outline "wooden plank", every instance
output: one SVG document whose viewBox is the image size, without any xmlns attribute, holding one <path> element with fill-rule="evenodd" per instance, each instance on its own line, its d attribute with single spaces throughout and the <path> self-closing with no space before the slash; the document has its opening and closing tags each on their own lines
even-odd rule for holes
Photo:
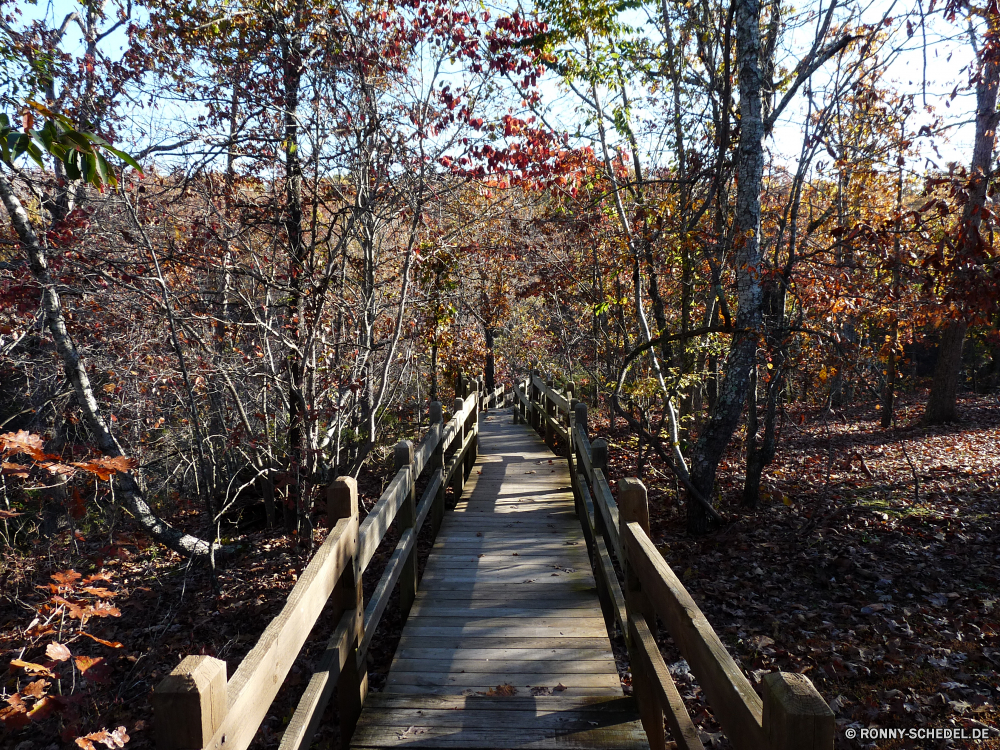
<svg viewBox="0 0 1000 750">
<path fill-rule="evenodd" d="M 487 639 L 508 638 L 561 638 L 564 646 L 572 645 L 572 640 L 579 638 L 587 639 L 591 638 L 608 637 L 603 621 L 596 627 L 566 627 L 559 629 L 548 627 L 534 627 L 529 625 L 513 626 L 483 626 L 472 624 L 449 626 L 424 626 L 418 623 L 408 624 L 407 631 L 410 637 L 453 639 L 458 638 L 483 638 Z"/>
<path fill-rule="evenodd" d="M 359 531 L 359 549 L 358 553 L 360 569 L 363 573 L 385 535 L 411 490 L 410 472 L 401 469 L 394 477 L 371 511 L 361 524 Z"/>
<path fill-rule="evenodd" d="M 416 695 L 453 695 L 457 694 L 469 696 L 491 696 L 495 694 L 495 688 L 504 683 L 493 682 L 483 684 L 463 687 L 451 685 L 396 685 L 391 688 L 392 693 Z M 620 688 L 602 687 L 572 686 L 567 687 L 563 690 L 553 692 L 553 686 L 542 686 L 520 687 L 514 686 L 516 690 L 516 695 L 531 695 L 531 687 L 535 687 L 540 694 L 549 695 L 557 693 L 569 697 L 622 695 Z M 508 747 L 503 744 L 497 747 Z"/>
<path fill-rule="evenodd" d="M 598 710 L 567 712 L 556 711 L 542 712 L 534 710 L 479 710 L 471 707 L 460 710 L 418 708 L 398 709 L 366 713 L 363 726 L 414 726 L 418 725 L 451 726 L 470 728 L 503 727 L 508 725 L 559 728 L 568 733 L 583 729 L 592 729 L 596 726 L 634 722 L 634 710 L 602 711 Z M 471 706 L 475 706 L 475 698 L 469 701 Z"/>
<path fill-rule="evenodd" d="M 495 697 L 487 698 L 452 695 L 426 697 L 377 693 L 370 696 L 369 705 L 376 713 L 381 714 L 397 709 L 465 710 L 471 708 L 480 711 L 490 710 L 503 712 L 510 711 L 536 711 L 540 715 L 556 712 L 570 714 L 575 711 L 637 712 L 634 698 L 622 696 L 588 697 L 554 696 L 533 696 Z"/>
<path fill-rule="evenodd" d="M 442 484 L 442 469 L 437 469 L 434 473 L 432 481 L 428 484 L 423 493 L 417 508 L 417 515 L 414 528 L 419 532 L 433 505 L 436 496 Z"/>
<path fill-rule="evenodd" d="M 391 594 L 404 569 L 408 556 L 413 549 L 416 537 L 413 528 L 408 528 L 403 533 L 392 555 L 387 563 L 382 576 L 364 612 L 364 636 L 359 648 L 359 658 L 364 658 L 376 629 L 387 605 Z"/>
<path fill-rule="evenodd" d="M 541 616 L 549 618 L 574 619 L 581 616 L 581 612 L 590 613 L 594 611 L 592 601 L 589 607 L 566 608 L 558 606 L 549 606 L 530 608 L 519 608 L 520 600 L 507 603 L 497 603 L 497 606 L 471 609 L 466 606 L 450 607 L 440 603 L 427 605 L 422 602 L 420 607 L 415 607 L 411 609 L 410 617 L 425 617 L 429 616 L 450 618 L 459 617 L 474 619 L 481 617 L 494 617 L 501 616 L 506 618 L 517 619 L 537 618 Z"/>
<path fill-rule="evenodd" d="M 207 747 L 219 750 L 225 745 L 226 750 L 244 750 L 248 747 L 290 668 L 341 575 L 347 568 L 358 545 L 358 525 L 356 515 L 338 522 L 300 577 L 279 614 L 267 627 L 252 650 L 243 660 L 227 686 L 228 698 L 227 716 Z"/>
<path fill-rule="evenodd" d="M 678 748 L 686 750 L 705 750 L 697 728 L 693 723 L 659 650 L 654 637 L 644 618 L 632 614 L 629 621 L 632 650 L 631 660 L 641 659 L 657 694 L 661 710 L 665 714 L 672 737 Z"/>
<path fill-rule="evenodd" d="M 570 402 L 563 396 L 549 387 L 543 380 L 536 375 L 532 375 L 532 382 L 546 397 L 556 405 L 561 412 L 566 413 L 570 412 Z"/>
<path fill-rule="evenodd" d="M 463 649 L 492 648 L 503 649 L 507 648 L 548 649 L 598 649 L 611 648 L 606 632 L 600 636 L 593 636 L 574 638 L 570 641 L 549 630 L 544 636 L 471 636 L 462 639 L 460 646 Z M 397 647 L 398 649 L 429 648 L 440 648 L 443 641 L 431 635 L 421 634 L 412 634 L 404 630 Z"/>
<path fill-rule="evenodd" d="M 627 628 L 626 617 L 626 604 L 623 592 L 606 546 L 603 537 L 595 535 L 596 558 L 599 566 L 599 573 L 602 577 L 612 610 L 620 631 L 625 634 Z"/>
<path fill-rule="evenodd" d="M 555 661 L 606 661 L 613 658 L 610 644 L 605 648 L 548 648 L 544 649 L 520 648 L 466 648 L 462 645 L 452 648 L 397 648 L 396 659 L 462 660 L 490 659 L 503 660 L 517 660 L 523 664 L 536 660 Z"/>
<path fill-rule="evenodd" d="M 594 471 L 595 483 L 595 506 L 602 515 L 605 525 L 605 529 L 615 555 L 618 560 L 622 560 L 622 548 L 619 536 L 619 512 L 612 493 L 602 471 L 598 469 Z"/>
<path fill-rule="evenodd" d="M 368 726 L 356 736 L 354 747 L 387 747 L 404 746 L 408 748 L 453 748 L 490 750 L 513 747 L 523 750 L 564 750 L 600 748 L 604 750 L 649 750 L 640 731 L 626 725 L 575 731 L 569 735 L 557 728 L 542 728 L 535 729 L 515 727 L 497 728 L 473 728 L 418 726 L 400 727 Z"/>
<path fill-rule="evenodd" d="M 517 618 L 506 619 L 500 618 L 428 618 L 424 617 L 407 624 L 409 634 L 416 636 L 439 634 L 443 636 L 457 636 L 464 635 L 500 637 L 562 637 L 566 638 L 581 637 L 599 637 L 607 633 L 603 618 L 597 617 L 586 619 L 579 618 L 553 621 L 546 618 L 544 623 L 536 624 Z"/>
<path fill-rule="evenodd" d="M 564 592 L 569 594 L 590 592 L 596 595 L 596 589 L 593 579 L 568 581 L 565 577 L 563 582 L 570 584 L 553 589 L 549 583 L 523 582 L 515 584 L 500 583 L 489 581 L 453 581 L 443 580 L 435 581 L 433 586 L 427 585 L 427 591 L 443 597 L 449 592 L 459 598 L 470 595 L 484 596 L 495 599 L 498 593 L 504 593 L 509 596 L 526 597 L 538 597 L 545 596 L 551 599 L 562 596 Z"/>
<path fill-rule="evenodd" d="M 690 666 L 705 694 L 716 718 L 735 748 L 756 750 L 768 747 L 762 729 L 762 701 L 719 639 L 709 622 L 637 522 L 626 524 L 625 551 L 630 565 L 652 603 L 659 618 L 668 629 L 678 648 Z"/>
<path fill-rule="evenodd" d="M 441 424 L 433 424 L 415 449 L 414 452 L 414 465 L 413 477 L 419 478 L 438 444 L 441 438 Z"/>
<path fill-rule="evenodd" d="M 388 676 L 385 689 L 390 692 L 393 687 L 399 685 L 416 685 L 425 686 L 448 685 L 461 688 L 470 686 L 508 684 L 518 688 L 545 687 L 556 687 L 560 684 L 570 687 L 610 688 L 620 690 L 620 681 L 617 674 L 603 673 L 591 673 L 575 674 L 563 672 L 555 673 L 531 673 L 498 671 L 490 673 L 434 672 L 414 673 L 391 670 Z"/>
<path fill-rule="evenodd" d="M 409 673 L 430 674 L 446 666 L 449 673 L 500 673 L 545 674 L 610 674 L 616 672 L 616 665 L 613 657 L 602 660 L 550 660 L 534 659 L 530 660 L 510 659 L 448 659 L 440 660 L 428 658 L 412 659 L 402 659 L 398 658 L 393 661 L 391 669 L 393 674 Z"/>
<path fill-rule="evenodd" d="M 351 652 L 355 637 L 354 627 L 356 620 L 356 610 L 348 609 L 343 614 L 305 690 L 281 739 L 279 750 L 298 750 L 309 747 L 341 672 Z"/>
</svg>

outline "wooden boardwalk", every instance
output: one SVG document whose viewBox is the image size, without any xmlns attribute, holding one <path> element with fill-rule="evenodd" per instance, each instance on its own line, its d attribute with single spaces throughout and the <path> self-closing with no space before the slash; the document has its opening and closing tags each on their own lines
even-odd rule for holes
<svg viewBox="0 0 1000 750">
<path fill-rule="evenodd" d="M 633 699 L 623 695 L 597 593 L 580 522 L 576 515 L 566 460 L 555 457 L 528 426 L 511 424 L 510 413 L 494 411 L 481 417 L 480 455 L 456 510 L 447 513 L 429 560 L 382 693 L 369 695 L 351 743 L 352 748 L 432 748 L 500 750 L 506 748 L 593 748 L 597 750 L 645 750 L 648 746 Z"/>
</svg>

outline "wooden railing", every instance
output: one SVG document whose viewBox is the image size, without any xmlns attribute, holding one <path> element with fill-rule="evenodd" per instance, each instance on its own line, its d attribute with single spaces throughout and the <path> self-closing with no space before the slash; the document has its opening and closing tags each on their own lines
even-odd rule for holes
<svg viewBox="0 0 1000 750">
<path fill-rule="evenodd" d="M 155 689 L 152 696 L 158 750 L 244 750 L 249 746 L 288 672 L 328 601 L 332 596 L 334 631 L 283 735 L 280 750 L 308 748 L 334 688 L 338 687 L 338 706 L 343 748 L 348 745 L 367 693 L 367 654 L 373 635 L 395 587 L 399 588 L 401 614 L 405 620 L 417 592 L 416 537 L 428 517 L 435 537 L 443 519 L 446 487 L 460 496 L 478 454 L 478 412 L 504 401 L 504 387 L 483 394 L 481 379 L 458 378 L 452 418 L 445 424 L 441 402 L 430 403 L 431 428 L 417 446 L 405 440 L 395 445 L 395 475 L 365 519 L 359 523 L 357 484 L 353 477 L 340 477 L 327 488 L 327 513 L 332 530 L 295 585 L 279 615 L 271 623 L 228 681 L 225 662 L 209 656 L 187 656 Z M 394 522 L 401 534 L 367 605 L 363 601 L 362 578 L 383 538 Z M 415 491 L 422 476 L 429 479 L 418 502 Z"/>
<path fill-rule="evenodd" d="M 609 631 L 621 630 L 629 650 L 633 689 L 652 750 L 665 747 L 664 718 L 678 747 L 701 750 L 703 746 L 655 641 L 658 620 L 664 625 L 701 686 L 715 717 L 736 750 L 830 750 L 834 743 L 835 725 L 833 712 L 806 676 L 778 671 L 763 676 L 760 696 L 737 665 L 696 603 L 651 541 L 647 491 L 642 482 L 632 477 L 619 481 L 617 503 L 607 480 L 608 445 L 602 438 L 590 441 L 587 428 L 587 405 L 573 398 L 573 383 L 559 386 L 535 370 L 524 380 L 514 384 L 514 422 L 526 422 L 543 433 L 550 446 L 557 435 L 567 449 L 578 514 L 582 522 Z M 612 560 L 617 560 L 624 576 L 620 580 Z"/>
</svg>

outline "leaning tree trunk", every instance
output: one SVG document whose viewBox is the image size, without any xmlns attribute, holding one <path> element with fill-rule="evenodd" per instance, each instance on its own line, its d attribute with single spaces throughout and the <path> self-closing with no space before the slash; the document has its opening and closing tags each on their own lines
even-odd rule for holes
<svg viewBox="0 0 1000 750">
<path fill-rule="evenodd" d="M 994 49 L 997 42 L 991 29 L 984 46 L 985 59 L 977 87 L 976 132 L 970 175 L 968 200 L 963 211 L 958 246 L 960 257 L 971 258 L 978 254 L 983 242 L 980 232 L 982 213 L 992 172 L 991 167 L 998 123 L 997 101 L 1000 84 L 1000 64 Z M 969 320 L 963 315 L 949 323 L 942 333 L 934 377 L 924 416 L 925 423 L 934 424 L 955 420 L 957 395 L 962 358 L 962 350 Z M 991 24 L 997 23 L 997 18 L 987 18 Z"/>
<path fill-rule="evenodd" d="M 751 368 L 755 366 L 759 332 L 762 321 L 761 259 L 760 238 L 764 155 L 763 140 L 765 133 L 762 111 L 762 87 L 760 23 L 761 0 L 734 0 L 737 4 L 736 10 L 738 75 L 740 96 L 740 129 L 737 160 L 738 179 L 735 213 L 735 232 L 738 309 L 735 321 L 737 330 L 726 359 L 725 372 L 711 416 L 697 443 L 692 459 L 691 480 L 696 490 L 705 498 L 712 498 L 719 463 L 736 427 L 747 397 Z M 707 532 L 709 519 L 706 507 L 692 499 L 688 503 L 687 527 L 690 533 L 701 534 Z"/>
<path fill-rule="evenodd" d="M 83 360 L 69 336 L 56 285 L 50 274 L 44 250 L 25 210 L 5 177 L 0 176 L 0 197 L 10 217 L 18 237 L 28 256 L 31 273 L 43 290 L 42 305 L 46 323 L 73 389 L 86 423 L 102 452 L 109 457 L 121 457 L 125 455 L 101 414 Z M 212 553 L 212 545 L 208 542 L 175 529 L 154 514 L 146 501 L 142 490 L 131 473 L 127 471 L 116 474 L 119 492 L 130 511 L 153 538 L 182 555 L 205 558 Z"/>
</svg>

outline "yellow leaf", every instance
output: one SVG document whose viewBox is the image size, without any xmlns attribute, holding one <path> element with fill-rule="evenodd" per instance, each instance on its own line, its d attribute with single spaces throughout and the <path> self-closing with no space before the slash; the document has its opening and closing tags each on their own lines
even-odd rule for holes
<svg viewBox="0 0 1000 750">
<path fill-rule="evenodd" d="M 113 383 L 107 383 L 103 388 L 104 392 L 109 393 L 113 393 L 117 386 L 117 384 Z"/>
<path fill-rule="evenodd" d="M 782 502 L 787 506 L 791 506 L 792 502 L 791 498 L 787 495 L 782 494 Z"/>
</svg>

